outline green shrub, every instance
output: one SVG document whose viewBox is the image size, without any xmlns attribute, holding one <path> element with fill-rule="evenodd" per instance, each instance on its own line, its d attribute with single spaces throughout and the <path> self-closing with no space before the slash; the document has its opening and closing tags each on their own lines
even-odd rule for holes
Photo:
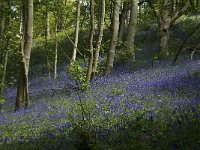
<svg viewBox="0 0 200 150">
<path fill-rule="evenodd" d="M 0 110 L 1 112 L 1 107 L 6 101 L 5 97 L 4 97 L 0 95 Z"/>
<path fill-rule="evenodd" d="M 83 89 L 87 88 L 88 83 L 87 85 L 86 80 L 86 68 L 83 68 L 85 67 L 78 62 L 79 61 L 75 61 L 73 62 L 69 65 L 67 69 L 68 71 L 72 76 L 76 82 L 77 85 L 79 89 L 85 90 Z"/>
</svg>

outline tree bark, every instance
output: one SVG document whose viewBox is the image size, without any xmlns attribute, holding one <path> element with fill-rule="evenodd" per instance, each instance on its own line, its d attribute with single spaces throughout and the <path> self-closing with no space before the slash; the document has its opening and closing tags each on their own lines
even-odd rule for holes
<svg viewBox="0 0 200 150">
<path fill-rule="evenodd" d="M 88 64 L 86 78 L 86 82 L 89 83 L 91 79 L 92 68 L 93 60 L 94 59 L 93 56 L 93 52 L 94 54 L 93 50 L 93 46 L 94 30 L 94 0 L 90 0 L 90 44 L 89 55 Z"/>
<path fill-rule="evenodd" d="M 17 90 L 16 102 L 15 107 L 15 111 L 24 107 L 27 108 L 29 103 L 29 91 L 28 78 L 29 64 L 31 52 L 32 45 L 33 29 L 33 0 L 22 0 L 23 13 L 22 14 L 23 17 L 22 22 L 23 23 L 22 46 L 21 51 L 22 49 L 22 57 L 20 73 Z"/>
<path fill-rule="evenodd" d="M 135 57 L 134 44 L 134 40 L 136 32 L 137 19 L 138 11 L 138 0 L 131 0 L 131 10 L 130 19 L 128 27 L 128 32 L 126 42 L 128 51 L 130 51 L 132 55 L 132 58 L 131 58 L 133 62 L 135 61 Z"/>
<path fill-rule="evenodd" d="M 112 25 L 111 39 L 110 40 L 109 48 L 107 56 L 105 71 L 106 74 L 109 74 L 111 71 L 113 67 L 114 59 L 115 55 L 115 51 L 118 39 L 119 22 L 119 12 L 120 8 L 121 0 L 114 0 L 114 7 L 112 21 L 111 25 Z"/>
<path fill-rule="evenodd" d="M 5 17 L 3 15 L 0 19 L 0 38 L 1 40 L 3 35 L 5 23 Z"/>
<path fill-rule="evenodd" d="M 57 34 L 57 27 L 58 27 L 56 22 L 55 31 L 55 52 L 54 65 L 54 79 L 58 78 L 57 77 L 57 67 L 58 53 L 57 55 L 58 51 L 58 47 Z"/>
<path fill-rule="evenodd" d="M 3 76 L 1 82 L 2 85 L 0 87 L 0 94 L 4 93 L 3 92 L 5 82 L 7 67 L 8 59 L 9 49 L 8 51 L 9 44 L 9 40 L 11 39 L 5 39 L 8 41 L 6 43 L 5 56 L 3 70 L 4 68 L 3 72 Z"/>
<path fill-rule="evenodd" d="M 100 21 L 100 25 L 98 39 L 97 45 L 95 50 L 94 59 L 92 67 L 92 80 L 95 76 L 98 64 L 99 54 L 101 46 L 101 44 L 103 37 L 104 26 L 105 12 L 105 0 L 100 0 L 101 4 L 101 12 Z"/>
<path fill-rule="evenodd" d="M 187 3 L 185 6 L 178 10 L 177 7 L 178 7 L 178 3 L 176 0 L 176 12 L 173 13 L 173 16 L 169 11 L 171 6 L 174 7 L 172 6 L 174 5 L 169 5 L 172 3 L 168 0 L 165 0 L 161 2 L 162 7 L 159 9 L 161 10 L 156 10 L 152 2 L 153 1 L 148 1 L 149 5 L 153 11 L 154 14 L 157 20 L 159 31 L 159 51 L 165 54 L 168 54 L 168 45 L 169 35 L 170 29 L 171 27 L 174 23 L 184 12 L 188 10 L 188 8 Z M 161 9 L 162 8 L 162 11 Z"/>
<path fill-rule="evenodd" d="M 159 49 L 161 52 L 165 52 L 168 56 L 168 46 L 169 34 L 169 30 L 171 29 L 166 29 L 160 28 L 159 31 L 159 38 L 160 36 L 159 41 Z"/>
<path fill-rule="evenodd" d="M 128 12 L 130 4 L 127 0 L 125 0 L 123 4 L 123 7 L 122 12 L 120 16 L 120 20 L 119 35 L 119 41 L 122 41 L 124 31 L 125 25 L 125 20 L 126 20 L 128 16 Z"/>
<path fill-rule="evenodd" d="M 48 2 L 49 1 L 45 0 L 46 5 L 45 16 L 45 48 L 47 53 L 46 60 L 47 58 L 46 62 L 47 64 L 48 78 L 52 77 L 51 76 L 51 66 L 49 58 L 49 55 L 48 42 L 50 34 L 50 30 L 49 17 Z"/>
<path fill-rule="evenodd" d="M 76 29 L 75 33 L 76 31 L 74 46 L 72 58 L 71 57 L 72 62 L 76 60 L 77 51 L 78 41 L 79 35 L 79 31 L 80 17 L 80 8 L 81 4 L 79 0 L 77 0 L 77 12 L 76 25 Z"/>
</svg>

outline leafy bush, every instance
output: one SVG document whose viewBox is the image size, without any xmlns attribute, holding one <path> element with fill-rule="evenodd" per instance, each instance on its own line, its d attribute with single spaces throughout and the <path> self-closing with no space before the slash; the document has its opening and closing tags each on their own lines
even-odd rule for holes
<svg viewBox="0 0 200 150">
<path fill-rule="evenodd" d="M 86 89 L 88 84 L 86 82 L 86 70 L 85 66 L 81 64 L 77 61 L 72 62 L 70 65 L 69 65 L 67 69 L 68 71 L 72 76 L 76 82 L 76 83 L 78 87 L 78 88 L 83 90 Z"/>
</svg>

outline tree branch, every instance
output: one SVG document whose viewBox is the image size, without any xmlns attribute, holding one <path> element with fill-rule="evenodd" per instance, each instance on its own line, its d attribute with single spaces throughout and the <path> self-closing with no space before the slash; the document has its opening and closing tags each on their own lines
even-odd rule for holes
<svg viewBox="0 0 200 150">
<path fill-rule="evenodd" d="M 172 18 L 170 24 L 173 24 L 183 13 L 187 11 L 189 7 L 187 5 L 185 6 L 181 9 L 182 10 L 177 11 L 173 17 Z"/>
</svg>

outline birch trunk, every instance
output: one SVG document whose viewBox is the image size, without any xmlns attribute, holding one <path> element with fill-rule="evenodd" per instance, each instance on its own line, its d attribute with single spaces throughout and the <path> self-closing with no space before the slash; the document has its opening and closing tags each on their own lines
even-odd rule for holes
<svg viewBox="0 0 200 150">
<path fill-rule="evenodd" d="M 100 25 L 98 39 L 97 45 L 95 50 L 94 59 L 92 67 L 92 80 L 95 76 L 98 64 L 99 53 L 100 51 L 102 41 L 103 37 L 104 26 L 105 12 L 105 0 L 100 0 L 101 2 L 101 12 L 100 21 Z"/>
<path fill-rule="evenodd" d="M 107 56 L 105 71 L 106 74 L 109 74 L 111 71 L 113 67 L 114 59 L 115 55 L 115 51 L 118 39 L 119 22 L 119 12 L 120 8 L 121 0 L 114 0 L 114 7 L 112 21 L 112 26 L 111 31 L 112 29 L 111 35 L 112 33 L 110 41 L 109 48 Z"/>
<path fill-rule="evenodd" d="M 58 53 L 57 55 L 58 51 L 58 47 L 57 34 L 57 24 L 56 22 L 55 33 L 55 53 L 54 66 L 54 79 L 58 78 L 57 77 L 57 65 Z"/>
<path fill-rule="evenodd" d="M 27 108 L 29 103 L 29 95 L 28 78 L 29 64 L 31 52 L 32 45 L 33 29 L 33 0 L 22 0 L 23 14 L 22 12 L 23 16 L 22 23 L 23 23 L 22 46 L 21 51 L 22 49 L 22 57 L 20 73 L 17 90 L 16 102 L 15 107 L 15 111 L 24 107 Z"/>
<path fill-rule="evenodd" d="M 91 79 L 92 68 L 93 60 L 94 59 L 93 56 L 93 52 L 94 54 L 93 50 L 93 46 L 94 30 L 94 0 L 90 0 L 90 44 L 89 55 L 88 64 L 86 78 L 86 82 L 89 83 Z"/>
<path fill-rule="evenodd" d="M 45 15 L 45 48 L 47 53 L 46 60 L 47 58 L 46 62 L 47 64 L 48 78 L 52 77 L 51 76 L 51 66 L 49 58 L 49 55 L 48 42 L 50 34 L 50 30 L 49 17 L 48 2 L 47 0 L 45 1 L 46 5 L 46 9 L 45 12 L 46 10 Z"/>
<path fill-rule="evenodd" d="M 79 35 L 79 31 L 80 17 L 80 8 L 81 4 L 79 0 L 77 0 L 77 11 L 76 26 L 76 31 L 74 32 L 76 32 L 74 45 L 73 54 L 71 60 L 72 58 L 72 62 L 76 60 L 77 51 L 78 41 Z"/>
</svg>

